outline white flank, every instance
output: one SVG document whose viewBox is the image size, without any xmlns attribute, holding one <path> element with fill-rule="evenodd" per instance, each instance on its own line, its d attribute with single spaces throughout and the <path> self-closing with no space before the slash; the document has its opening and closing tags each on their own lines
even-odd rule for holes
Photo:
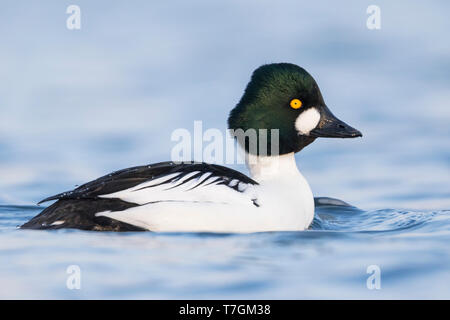
<svg viewBox="0 0 450 320">
<path fill-rule="evenodd" d="M 183 232 L 251 232 L 293 230 L 305 230 L 312 221 L 314 213 L 314 205 L 313 196 L 308 184 L 296 167 L 294 153 L 276 157 L 260 157 L 249 167 L 252 178 L 258 181 L 259 185 L 249 185 L 232 179 L 230 186 L 237 186 L 239 191 L 222 184 L 212 183 L 215 178 L 206 173 L 199 177 L 180 185 L 190 174 L 175 182 L 156 185 L 167 180 L 169 176 L 163 177 L 134 187 L 126 190 L 101 196 L 105 198 L 117 198 L 141 205 L 122 211 L 109 211 L 97 213 L 96 216 L 105 216 L 153 231 L 168 232 L 174 231 Z M 200 181 L 204 181 L 202 185 L 195 187 Z M 169 177 L 176 177 L 176 173 Z"/>
</svg>

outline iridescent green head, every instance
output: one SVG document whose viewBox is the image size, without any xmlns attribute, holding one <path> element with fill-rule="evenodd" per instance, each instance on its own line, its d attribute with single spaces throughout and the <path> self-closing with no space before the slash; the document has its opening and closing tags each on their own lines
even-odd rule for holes
<svg viewBox="0 0 450 320">
<path fill-rule="evenodd" d="M 311 75 L 302 68 L 296 65 L 287 63 L 277 63 L 264 65 L 255 70 L 240 101 L 230 113 L 228 121 L 229 129 L 246 131 L 252 129 L 259 131 L 259 129 L 267 129 L 267 150 L 262 150 L 259 140 L 256 154 L 271 155 L 272 145 L 276 143 L 276 135 L 271 134 L 271 129 L 278 129 L 278 154 L 283 154 L 299 151 L 319 137 L 353 138 L 363 136 L 360 132 L 336 118 L 327 107 L 316 82 Z M 247 152 L 254 153 L 247 140 L 244 146 Z M 262 139 L 258 134 L 258 140 Z"/>
</svg>

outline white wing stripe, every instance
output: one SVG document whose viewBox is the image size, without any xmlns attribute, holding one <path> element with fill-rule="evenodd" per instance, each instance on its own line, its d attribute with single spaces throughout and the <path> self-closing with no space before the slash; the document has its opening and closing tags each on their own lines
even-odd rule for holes
<svg viewBox="0 0 450 320">
<path fill-rule="evenodd" d="M 187 180 L 196 175 L 200 172 L 198 171 L 194 171 L 188 174 L 187 174 L 180 179 L 171 183 L 167 183 L 168 188 L 166 190 L 173 188 L 179 187 L 180 186 L 184 184 L 186 180 Z M 194 181 L 196 181 L 195 179 Z"/>
<path fill-rule="evenodd" d="M 180 172 L 176 172 L 176 173 L 169 174 L 146 182 L 140 184 L 129 189 L 127 190 L 133 191 L 137 191 L 140 189 L 154 186 L 166 182 L 164 181 L 169 181 L 174 178 L 180 175 L 181 174 Z"/>
</svg>

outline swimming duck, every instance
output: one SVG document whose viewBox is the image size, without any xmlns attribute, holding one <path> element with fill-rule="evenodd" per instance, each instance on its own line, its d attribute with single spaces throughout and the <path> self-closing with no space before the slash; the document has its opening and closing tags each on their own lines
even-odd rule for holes
<svg viewBox="0 0 450 320">
<path fill-rule="evenodd" d="M 53 200 L 58 200 L 22 226 L 23 229 L 47 229 L 76 228 L 86 230 L 113 231 L 138 231 L 146 230 L 162 232 L 245 232 L 303 230 L 308 228 L 314 218 L 314 198 L 308 183 L 296 166 L 294 155 L 319 137 L 342 138 L 362 137 L 361 133 L 335 117 L 327 107 L 316 82 L 309 73 L 297 65 L 287 63 L 266 64 L 255 70 L 239 103 L 231 111 L 228 121 L 228 129 L 246 131 L 250 129 L 266 129 L 271 133 L 265 137 L 267 150 L 263 150 L 259 140 L 256 148 L 252 147 L 248 139 L 238 139 L 238 144 L 245 152 L 250 177 L 230 168 L 214 164 L 191 162 L 176 163 L 166 162 L 130 168 L 114 172 L 66 192 L 44 199 L 40 203 Z"/>
</svg>

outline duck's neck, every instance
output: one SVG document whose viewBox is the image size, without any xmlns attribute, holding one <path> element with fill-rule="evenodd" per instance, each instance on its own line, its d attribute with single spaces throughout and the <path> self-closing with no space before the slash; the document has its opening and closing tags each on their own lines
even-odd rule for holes
<svg viewBox="0 0 450 320">
<path fill-rule="evenodd" d="M 259 182 L 271 180 L 287 180 L 291 179 L 300 174 L 295 161 L 294 152 L 277 156 L 264 156 L 264 157 L 247 154 L 246 159 L 246 164 L 250 172 L 251 178 Z"/>
</svg>

